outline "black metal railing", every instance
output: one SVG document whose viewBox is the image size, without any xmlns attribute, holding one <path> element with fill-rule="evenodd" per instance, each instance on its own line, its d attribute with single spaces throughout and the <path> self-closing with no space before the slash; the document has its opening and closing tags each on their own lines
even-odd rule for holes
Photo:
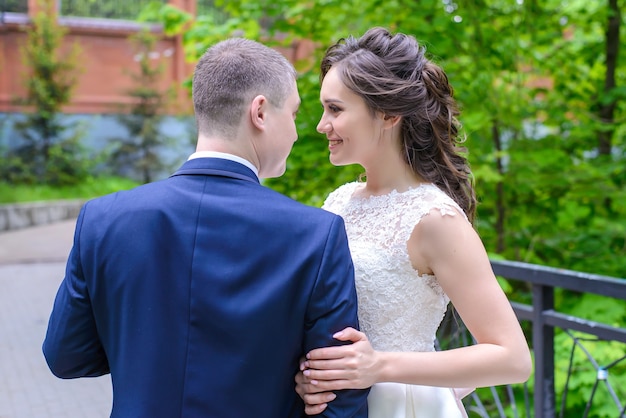
<svg viewBox="0 0 626 418">
<path fill-rule="evenodd" d="M 116 0 L 98 1 L 76 0 L 59 0 L 59 4 L 60 14 L 63 16 L 101 18 L 127 20 L 136 20 L 142 10 L 149 4 L 154 2 L 154 0 Z M 162 0 L 161 3 L 166 4 L 167 0 Z"/>
<path fill-rule="evenodd" d="M 24 13 L 28 13 L 28 0 L 0 0 L 0 12 Z"/>
<path fill-rule="evenodd" d="M 626 352 L 626 324 L 623 317 L 614 324 L 607 324 L 569 314 L 555 309 L 555 289 L 566 293 L 569 298 L 588 294 L 597 295 L 607 302 L 614 301 L 616 306 L 625 306 L 621 303 L 626 300 L 626 280 L 518 262 L 492 260 L 491 264 L 496 274 L 507 279 L 528 284 L 532 299 L 532 304 L 511 303 L 521 323 L 532 325 L 528 330 L 534 356 L 534 376 L 528 384 L 479 389 L 465 400 L 470 417 L 477 416 L 488 418 L 497 417 L 507 418 L 512 417 L 542 418 L 606 416 L 621 418 L 626 417 Z M 449 313 L 438 333 L 442 348 L 471 344 L 471 338 L 459 318 Z M 582 379 L 586 381 L 585 399 L 577 399 L 575 404 L 584 404 L 583 410 L 570 411 L 569 407 L 571 386 L 579 386 Z M 555 369 L 555 346 L 558 342 L 561 357 L 567 345 L 569 353 L 558 359 L 560 365 L 566 365 L 565 369 Z M 555 379 L 557 372 L 563 381 L 559 388 L 559 399 L 556 398 Z M 603 354 L 602 362 L 598 360 L 595 352 Z M 607 360 L 607 346 L 612 349 L 608 351 L 612 359 Z M 621 380 L 622 384 L 615 384 L 615 378 Z M 558 334 L 555 340 L 555 330 Z"/>
</svg>

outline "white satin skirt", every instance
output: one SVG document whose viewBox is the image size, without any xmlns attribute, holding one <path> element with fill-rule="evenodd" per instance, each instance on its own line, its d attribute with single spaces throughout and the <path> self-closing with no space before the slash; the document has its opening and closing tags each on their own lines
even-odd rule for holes
<svg viewBox="0 0 626 418">
<path fill-rule="evenodd" d="M 461 402 L 457 400 L 452 390 L 447 388 L 412 385 L 398 383 L 387 382 L 375 384 L 371 389 L 368 399 L 369 418 L 467 418 L 467 414 Z"/>
</svg>

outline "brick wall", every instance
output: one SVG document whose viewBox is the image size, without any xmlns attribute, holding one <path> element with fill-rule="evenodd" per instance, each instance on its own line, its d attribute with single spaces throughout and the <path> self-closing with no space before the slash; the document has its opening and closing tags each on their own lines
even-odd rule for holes
<svg viewBox="0 0 626 418">
<path fill-rule="evenodd" d="M 125 91 L 131 87 L 133 82 L 127 71 L 138 71 L 138 65 L 133 47 L 129 40 L 129 36 L 138 31 L 140 25 L 129 21 L 89 18 L 61 17 L 58 22 L 69 30 L 64 41 L 63 50 L 68 51 L 75 42 L 81 49 L 79 79 L 70 104 L 62 110 L 66 113 L 99 114 L 120 113 L 121 106 L 130 102 Z M 37 9 L 35 0 L 29 0 L 29 14 L 5 13 L 0 24 L 0 112 L 19 112 L 24 110 L 12 103 L 14 98 L 24 94 L 24 80 L 28 75 L 21 56 L 20 47 L 26 40 L 25 30 L 30 23 L 30 17 L 35 15 Z M 162 88 L 174 86 L 177 91 L 177 98 L 168 113 L 175 114 L 191 114 L 192 105 L 187 92 L 182 87 L 182 82 L 193 74 L 194 64 L 185 61 L 182 45 L 182 36 L 168 37 L 162 35 L 153 52 L 154 59 L 161 61 L 165 68 L 162 79 Z M 300 42 L 289 48 L 279 50 L 292 61 L 311 55 L 312 50 L 312 42 Z M 169 0 L 170 3 L 192 14 L 196 12 L 196 0 Z"/>
<path fill-rule="evenodd" d="M 68 51 L 75 43 L 80 47 L 79 69 L 79 79 L 71 103 L 62 110 L 67 113 L 119 113 L 121 105 L 130 103 L 126 91 L 134 84 L 127 72 L 139 70 L 133 46 L 128 37 L 140 29 L 138 24 L 129 21 L 87 18 L 59 17 L 59 22 L 68 29 L 62 51 Z M 25 30 L 30 23 L 30 15 L 5 13 L 3 23 L 0 27 L 0 112 L 19 112 L 21 108 L 12 103 L 14 98 L 24 94 L 24 81 L 28 74 L 23 62 L 20 47 L 26 40 Z M 193 73 L 193 66 L 185 62 L 180 37 L 161 37 L 153 52 L 154 59 L 162 62 L 165 69 L 162 79 L 162 88 L 177 87 L 177 99 L 169 113 L 190 113 L 191 107 L 187 94 L 182 90 L 181 83 Z"/>
</svg>

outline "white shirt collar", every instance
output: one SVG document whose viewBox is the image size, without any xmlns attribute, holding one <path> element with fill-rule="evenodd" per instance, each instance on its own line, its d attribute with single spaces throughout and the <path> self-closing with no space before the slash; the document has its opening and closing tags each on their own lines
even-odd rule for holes
<svg viewBox="0 0 626 418">
<path fill-rule="evenodd" d="M 200 158 L 219 158 L 233 161 L 241 164 L 251 169 L 258 178 L 258 170 L 252 163 L 245 159 L 241 157 L 232 154 L 214 151 L 199 151 L 192 154 L 188 159 L 189 160 Z"/>
</svg>

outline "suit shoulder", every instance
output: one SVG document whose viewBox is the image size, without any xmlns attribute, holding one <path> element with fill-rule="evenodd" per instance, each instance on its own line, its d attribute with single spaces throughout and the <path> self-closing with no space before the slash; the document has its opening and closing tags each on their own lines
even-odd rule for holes
<svg viewBox="0 0 626 418">
<path fill-rule="evenodd" d="M 137 206 L 146 205 L 151 198 L 158 195 L 154 191 L 161 187 L 162 180 L 157 182 L 149 183 L 137 186 L 131 189 L 114 192 L 105 195 L 90 199 L 85 203 L 84 208 L 89 210 L 89 212 L 96 212 L 109 213 L 119 208 L 128 211 Z"/>
<path fill-rule="evenodd" d="M 268 188 L 269 193 L 271 193 L 276 200 L 282 206 L 289 210 L 297 212 L 307 216 L 324 218 L 330 221 L 337 218 L 341 218 L 339 216 L 324 209 L 302 203 L 278 192 Z"/>
<path fill-rule="evenodd" d="M 337 228 L 341 229 L 345 229 L 343 219 L 339 216 L 327 210 L 302 203 L 280 193 L 270 189 L 268 193 L 264 208 L 270 215 L 272 224 L 295 231 L 302 231 L 309 235 L 315 236 L 322 231 L 329 233 Z"/>
</svg>

